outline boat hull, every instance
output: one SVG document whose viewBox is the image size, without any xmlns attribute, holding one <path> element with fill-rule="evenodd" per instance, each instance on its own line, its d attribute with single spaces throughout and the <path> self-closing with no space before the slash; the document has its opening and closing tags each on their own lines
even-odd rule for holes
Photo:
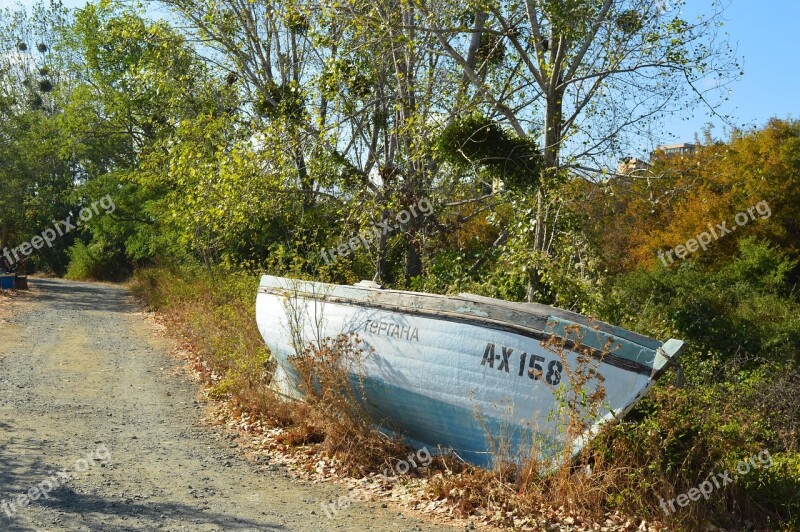
<svg viewBox="0 0 800 532">
<path fill-rule="evenodd" d="M 607 363 L 601 354 L 590 362 L 603 377 L 591 379 L 582 387 L 589 395 L 600 385 L 606 391 L 601 405 L 582 437 L 568 441 L 566 428 L 567 418 L 562 407 L 570 389 L 570 374 L 588 363 L 577 351 L 593 350 L 597 354 L 604 338 L 587 341 L 582 349 L 567 341 L 566 348 L 554 348 L 545 340 L 559 333 L 559 323 L 565 327 L 563 316 L 536 322 L 547 323 L 547 327 L 516 327 L 511 323 L 492 318 L 491 303 L 457 305 L 450 298 L 438 313 L 436 296 L 393 294 L 386 302 L 380 293 L 354 295 L 353 289 L 265 276 L 257 300 L 257 322 L 267 344 L 280 367 L 284 392 L 296 395 L 298 374 L 290 361 L 300 347 L 342 334 L 358 336 L 367 354 L 352 381 L 360 386 L 366 410 L 378 426 L 403 434 L 413 445 L 446 449 L 475 464 L 486 466 L 498 458 L 515 460 L 528 455 L 544 461 L 558 459 L 567 445 L 573 454 L 603 422 L 623 414 L 645 394 L 665 365 L 666 358 L 650 367 L 618 356 L 616 363 Z M 403 304 L 410 297 L 424 302 Z M 561 336 L 568 337 L 569 333 L 561 329 Z M 593 333 L 584 328 L 584 337 Z"/>
</svg>

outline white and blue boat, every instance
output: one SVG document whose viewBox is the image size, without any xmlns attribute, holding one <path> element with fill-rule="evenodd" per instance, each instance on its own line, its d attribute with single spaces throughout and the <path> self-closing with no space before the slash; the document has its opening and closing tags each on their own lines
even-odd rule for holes
<svg viewBox="0 0 800 532">
<path fill-rule="evenodd" d="M 299 396 L 298 376 L 291 359 L 306 346 L 345 334 L 357 335 L 368 352 L 352 381 L 362 387 L 357 396 L 365 398 L 363 406 L 378 427 L 403 435 L 412 446 L 447 450 L 476 465 L 489 466 L 497 459 L 514 460 L 529 456 L 539 460 L 559 460 L 566 450 L 575 455 L 602 424 L 623 415 L 642 398 L 680 353 L 684 342 L 672 339 L 663 343 L 581 315 L 541 304 L 508 302 L 469 294 L 450 296 L 382 289 L 370 281 L 347 287 L 264 275 L 260 283 L 256 306 L 257 324 L 278 366 L 273 383 L 286 395 Z M 560 407 L 574 391 L 579 375 L 584 375 L 578 395 L 590 396 L 602 385 L 601 404 L 585 411 L 591 417 L 580 435 L 569 435 Z M 588 364 L 595 372 L 577 373 Z"/>
</svg>

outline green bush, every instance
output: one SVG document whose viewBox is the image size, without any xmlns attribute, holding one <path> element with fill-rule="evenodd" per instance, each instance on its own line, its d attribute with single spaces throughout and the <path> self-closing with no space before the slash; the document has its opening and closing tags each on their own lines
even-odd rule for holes
<svg viewBox="0 0 800 532">
<path fill-rule="evenodd" d="M 754 469 L 749 474 L 742 477 L 736 488 L 754 505 L 780 518 L 771 519 L 771 523 L 776 528 L 781 525 L 789 529 L 796 530 L 800 529 L 800 453 L 771 453 L 771 467 Z"/>
<path fill-rule="evenodd" d="M 685 262 L 675 269 L 660 268 L 652 272 L 634 272 L 618 279 L 613 292 L 600 310 L 601 316 L 609 321 L 658 337 L 670 335 L 686 340 L 690 346 L 689 353 L 682 358 L 689 361 L 689 371 L 699 379 L 724 378 L 726 373 L 744 368 L 754 368 L 766 361 L 800 363 L 800 304 L 790 279 L 797 264 L 766 243 L 746 239 L 740 242 L 739 254 L 720 270 L 706 270 L 691 262 Z"/>
<path fill-rule="evenodd" d="M 80 240 L 68 249 L 69 263 L 67 267 L 66 278 L 74 280 L 121 281 L 127 279 L 131 273 L 130 267 L 122 249 L 115 250 L 110 247 L 95 243 L 87 245 Z"/>
</svg>

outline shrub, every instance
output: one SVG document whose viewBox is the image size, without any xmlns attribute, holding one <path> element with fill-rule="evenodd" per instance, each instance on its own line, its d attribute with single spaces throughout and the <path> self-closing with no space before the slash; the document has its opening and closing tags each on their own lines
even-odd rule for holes
<svg viewBox="0 0 800 532">
<path fill-rule="evenodd" d="M 128 278 L 131 273 L 129 265 L 122 249 L 116 249 L 96 243 L 88 244 L 78 241 L 68 249 L 69 262 L 65 278 L 76 280 L 120 281 Z"/>
<path fill-rule="evenodd" d="M 610 301 L 609 308 L 625 309 L 625 305 L 642 310 L 638 328 L 646 332 L 659 329 L 659 337 L 674 333 L 678 323 L 696 344 L 681 360 L 690 379 L 686 388 L 675 387 L 669 374 L 625 417 L 605 426 L 575 461 L 564 460 L 554 474 L 534 459 L 520 463 L 498 461 L 497 467 L 488 471 L 449 458 L 436 462 L 444 465 L 429 481 L 430 497 L 449 500 L 467 516 L 475 512 L 492 515 L 496 524 L 514 526 L 564 511 L 603 518 L 613 511 L 666 524 L 672 530 L 695 530 L 707 523 L 742 528 L 749 522 L 762 529 L 781 529 L 781 522 L 796 523 L 798 514 L 800 400 L 794 392 L 800 382 L 800 372 L 788 360 L 748 360 L 719 373 L 719 362 L 737 360 L 720 347 L 704 343 L 739 326 L 749 315 L 743 310 L 760 298 L 773 297 L 787 306 L 784 319 L 790 322 L 795 304 L 789 292 L 782 295 L 771 274 L 754 276 L 746 251 L 743 262 L 723 272 L 709 273 L 687 265 L 684 271 L 635 277 L 628 287 L 650 289 L 623 303 Z M 135 290 L 177 324 L 178 330 L 192 342 L 203 362 L 215 396 L 230 398 L 241 408 L 276 426 L 285 427 L 280 442 L 292 446 L 313 446 L 337 458 L 350 474 L 361 474 L 360 468 L 377 466 L 405 453 L 402 442 L 379 434 L 368 422 L 358 379 L 352 380 L 343 368 L 354 367 L 369 354 L 362 350 L 357 337 L 338 337 L 303 349 L 295 359 L 306 401 L 289 404 L 268 388 L 274 367 L 255 323 L 253 308 L 259 276 L 243 272 L 189 266 L 141 270 L 135 276 Z M 757 471 L 715 492 L 708 501 L 700 501 L 667 516 L 659 504 L 701 484 L 706 478 L 766 449 L 775 457 L 775 467 Z M 714 289 L 703 290 L 693 283 L 704 276 L 729 275 L 751 284 L 732 283 L 717 289 L 717 296 L 736 303 L 735 308 L 704 309 L 697 301 L 715 301 Z M 579 434 L 587 419 L 568 415 L 571 408 L 603 400 L 569 387 L 559 395 L 567 408 L 566 433 Z M 703 319 L 715 317 L 714 312 L 724 312 L 726 318 L 713 333 L 674 318 L 693 307 Z M 778 326 L 747 329 L 762 338 L 754 344 L 762 355 L 774 353 L 763 338 L 780 330 Z M 715 364 L 703 365 L 710 355 L 696 346 L 714 349 Z"/>
</svg>

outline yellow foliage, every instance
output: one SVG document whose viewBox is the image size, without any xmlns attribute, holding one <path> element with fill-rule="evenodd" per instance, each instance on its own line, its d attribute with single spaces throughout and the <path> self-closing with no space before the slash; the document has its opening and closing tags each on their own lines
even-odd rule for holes
<svg viewBox="0 0 800 532">
<path fill-rule="evenodd" d="M 715 143 L 701 147 L 694 156 L 678 158 L 659 157 L 648 176 L 617 178 L 607 184 L 602 201 L 590 200 L 584 205 L 593 218 L 595 238 L 611 270 L 620 271 L 651 267 L 658 262 L 658 253 L 673 249 L 704 232 L 718 234 L 705 251 L 701 249 L 687 257 L 709 264 L 717 264 L 728 259 L 736 251 L 738 238 L 750 235 L 769 240 L 784 249 L 791 258 L 798 258 L 800 230 L 800 122 L 772 119 L 761 131 L 735 132 L 728 143 Z M 737 213 L 746 213 L 748 221 L 739 227 L 736 222 Z M 723 223 L 732 231 L 726 235 L 716 226 Z M 754 210 L 760 204 L 762 211 Z"/>
</svg>

